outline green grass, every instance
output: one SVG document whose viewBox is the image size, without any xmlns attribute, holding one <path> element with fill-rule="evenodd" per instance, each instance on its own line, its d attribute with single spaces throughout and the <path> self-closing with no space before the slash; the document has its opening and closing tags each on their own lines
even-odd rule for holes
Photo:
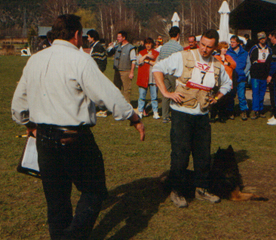
<svg viewBox="0 0 276 240">
<path fill-rule="evenodd" d="M 192 199 L 187 209 L 177 209 L 171 202 L 167 195 L 163 193 L 157 178 L 170 168 L 170 142 L 169 138 L 170 124 L 163 124 L 161 120 L 153 120 L 152 115 L 143 119 L 146 129 L 146 142 L 140 142 L 138 133 L 133 127 L 129 127 L 129 121 L 117 122 L 110 116 L 98 119 L 97 125 L 92 129 L 98 144 L 104 155 L 107 182 L 110 198 L 106 200 L 96 224 L 91 239 L 139 239 L 144 240 L 153 239 L 157 240 L 236 239 L 276 239 L 276 204 L 275 169 L 276 155 L 275 140 L 276 127 L 268 126 L 265 119 L 249 120 L 243 123 L 238 116 L 234 121 L 229 121 L 225 124 L 218 123 L 212 124 L 212 137 L 211 154 L 215 153 L 218 147 L 225 148 L 231 144 L 235 150 L 246 189 L 250 191 L 269 198 L 269 202 L 243 202 L 237 203 L 226 200 L 214 205 Z M 27 59 L 26 57 L 12 56 L 0 56 L 0 82 L 1 118 L 0 179 L 0 239 L 14 240 L 19 239 L 49 239 L 48 228 L 46 220 L 46 204 L 40 180 L 20 174 L 15 170 L 26 139 L 14 137 L 25 132 L 25 127 L 17 125 L 11 120 L 10 106 L 13 93 Z M 138 89 L 133 79 L 132 104 L 137 107 Z M 108 67 L 105 73 L 109 78 L 113 79 L 112 60 L 109 58 Z M 79 195 L 75 188 L 72 195 L 72 202 L 75 207 Z"/>
</svg>

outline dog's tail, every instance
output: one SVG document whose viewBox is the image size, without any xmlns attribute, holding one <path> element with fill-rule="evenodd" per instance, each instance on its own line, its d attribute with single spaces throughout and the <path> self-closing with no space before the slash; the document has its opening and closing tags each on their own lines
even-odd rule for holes
<svg viewBox="0 0 276 240">
<path fill-rule="evenodd" d="M 252 193 L 243 193 L 241 192 L 239 187 L 238 187 L 233 191 L 231 193 L 230 200 L 235 201 L 246 201 L 250 200 L 257 201 L 268 201 L 268 198 L 263 197 L 256 195 Z"/>
</svg>

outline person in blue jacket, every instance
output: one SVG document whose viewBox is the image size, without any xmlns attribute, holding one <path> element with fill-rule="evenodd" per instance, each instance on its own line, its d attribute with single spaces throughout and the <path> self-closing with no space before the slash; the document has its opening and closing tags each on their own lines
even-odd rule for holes
<svg viewBox="0 0 276 240">
<path fill-rule="evenodd" d="M 234 120 L 234 99 L 237 92 L 238 96 L 239 104 L 241 112 L 241 116 L 242 120 L 247 120 L 247 116 L 248 106 L 247 101 L 245 95 L 247 78 L 246 76 L 251 66 L 249 57 L 248 56 L 248 52 L 243 49 L 240 45 L 238 36 L 234 35 L 230 38 L 230 47 L 227 52 L 227 54 L 231 56 L 234 60 L 236 63 L 236 68 L 233 73 L 233 88 L 230 93 L 229 100 L 230 102 L 228 107 L 229 117 L 230 119 Z"/>
</svg>

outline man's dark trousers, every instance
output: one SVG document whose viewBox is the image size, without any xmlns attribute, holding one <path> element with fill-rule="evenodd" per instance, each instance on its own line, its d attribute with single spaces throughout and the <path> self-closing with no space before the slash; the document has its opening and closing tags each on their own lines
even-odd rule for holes
<svg viewBox="0 0 276 240">
<path fill-rule="evenodd" d="M 48 208 L 48 220 L 51 239 L 87 239 L 91 232 L 97 217 L 101 209 L 102 201 L 106 198 L 107 192 L 105 184 L 105 176 L 102 155 L 89 128 L 86 127 L 78 129 L 78 134 L 71 134 L 73 137 L 71 143 L 65 144 L 61 144 L 61 139 L 67 138 L 68 135 L 50 125 L 38 125 L 37 134 L 37 141 L 38 159 L 44 191 Z M 76 208 L 75 215 L 73 218 L 72 207 L 70 197 L 71 197 L 72 183 L 76 185 L 77 189 L 82 193 Z"/>
<path fill-rule="evenodd" d="M 172 121 L 170 137 L 171 137 L 171 146 L 172 150 L 171 155 L 171 166 L 169 179 L 172 189 L 182 193 L 185 185 L 186 177 L 186 170 L 188 166 L 190 153 L 192 152 L 195 176 L 194 183 L 194 187 L 209 188 L 209 176 L 211 160 L 210 154 L 211 134 L 211 128 L 208 114 L 202 115 L 193 115 L 178 111 L 172 110 Z"/>
</svg>

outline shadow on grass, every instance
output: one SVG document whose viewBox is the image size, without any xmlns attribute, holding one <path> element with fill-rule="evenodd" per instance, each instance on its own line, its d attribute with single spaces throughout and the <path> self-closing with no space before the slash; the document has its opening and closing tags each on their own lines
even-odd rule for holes
<svg viewBox="0 0 276 240">
<path fill-rule="evenodd" d="M 246 150 L 238 150 L 240 151 L 235 151 L 236 162 L 239 163 L 243 162 L 249 159 L 250 158 L 247 154 L 248 151 Z"/>
<path fill-rule="evenodd" d="M 109 208 L 111 208 L 109 211 L 94 229 L 90 239 L 95 239 L 100 240 L 106 238 L 110 231 L 114 231 L 114 235 L 108 239 L 130 239 L 138 233 L 146 229 L 150 220 L 158 211 L 159 205 L 165 201 L 169 193 L 165 193 L 160 182 L 161 177 L 168 174 L 164 172 L 160 177 L 154 178 L 143 178 L 121 186 L 109 192 L 110 197 L 108 199 L 104 204 L 102 210 Z"/>
<path fill-rule="evenodd" d="M 151 218 L 158 212 L 160 204 L 164 202 L 170 193 L 170 188 L 162 185 L 161 181 L 165 179 L 168 175 L 169 171 L 165 171 L 161 176 L 154 178 L 143 178 L 124 185 L 120 186 L 109 192 L 109 198 L 104 202 L 102 210 L 110 209 L 100 221 L 93 231 L 90 239 L 104 240 L 111 232 L 115 233 L 108 239 L 113 240 L 122 239 L 130 239 L 143 230 L 148 227 L 148 224 Z M 245 161 L 250 158 L 249 157 L 246 150 L 235 151 L 237 163 Z M 194 189 L 190 192 L 193 194 L 186 196 L 189 198 L 189 202 L 194 200 Z M 192 186 L 187 187 L 187 191 L 191 190 Z M 187 185 L 193 185 L 190 181 Z"/>
</svg>

